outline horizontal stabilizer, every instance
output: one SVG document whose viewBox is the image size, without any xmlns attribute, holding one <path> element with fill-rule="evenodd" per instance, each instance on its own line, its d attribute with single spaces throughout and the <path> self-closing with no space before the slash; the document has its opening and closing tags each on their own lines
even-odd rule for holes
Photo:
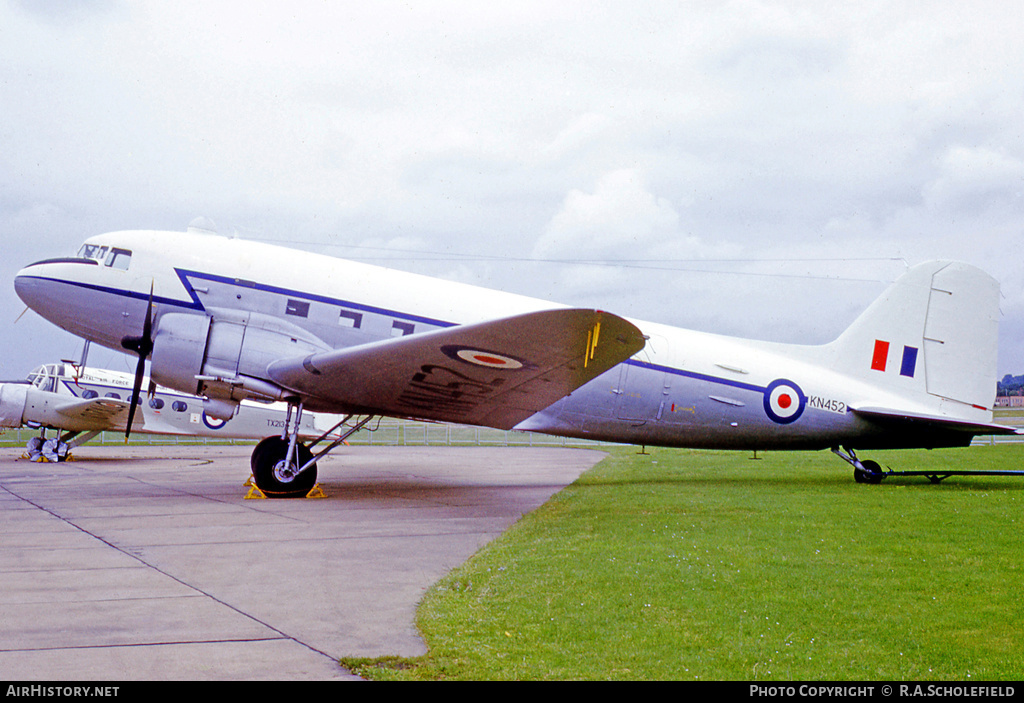
<svg viewBox="0 0 1024 703">
<path fill-rule="evenodd" d="M 278 383 L 308 398 L 307 406 L 315 409 L 318 398 L 331 408 L 345 407 L 351 412 L 407 417 L 510 429 L 644 348 L 646 339 L 632 323 L 609 313 L 583 309 L 561 309 L 529 313 L 475 324 L 455 327 L 273 362 L 268 366 L 268 375 Z"/>
<path fill-rule="evenodd" d="M 972 435 L 1005 435 L 1024 434 L 1015 428 L 992 423 L 978 423 L 955 418 L 929 415 L 874 407 L 850 408 L 856 414 L 871 420 L 886 423 L 902 424 L 919 428 L 930 426 L 937 430 L 943 431 L 960 432 Z"/>
</svg>

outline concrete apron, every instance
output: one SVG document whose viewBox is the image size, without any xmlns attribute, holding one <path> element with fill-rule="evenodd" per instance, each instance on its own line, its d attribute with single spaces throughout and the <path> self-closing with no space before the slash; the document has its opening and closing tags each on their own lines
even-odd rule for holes
<svg viewBox="0 0 1024 703">
<path fill-rule="evenodd" d="M 327 497 L 312 499 L 246 499 L 250 446 L 177 446 L 79 447 L 71 461 L 54 465 L 20 460 L 21 450 L 0 449 L 0 678 L 10 680 L 281 680 L 354 678 L 336 663 L 339 656 L 420 655 L 426 649 L 414 625 L 415 608 L 429 586 L 602 458 L 602 452 L 581 449 L 543 448 L 349 447 L 320 462 L 319 482 Z"/>
</svg>

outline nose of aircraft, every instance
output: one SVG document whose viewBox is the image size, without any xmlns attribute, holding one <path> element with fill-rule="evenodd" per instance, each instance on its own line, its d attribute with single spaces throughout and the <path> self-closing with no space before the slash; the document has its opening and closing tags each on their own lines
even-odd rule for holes
<svg viewBox="0 0 1024 703">
<path fill-rule="evenodd" d="M 90 314 L 90 307 L 96 307 L 98 291 L 86 281 L 85 267 L 97 264 L 86 259 L 48 259 L 27 265 L 16 274 L 14 281 L 15 293 L 30 308 L 45 319 L 62 328 L 79 336 L 91 339 L 96 333 L 96 315 Z"/>
<path fill-rule="evenodd" d="M 14 286 L 17 296 L 29 307 L 34 309 L 38 298 L 37 294 L 38 286 L 36 280 L 32 274 L 32 268 L 36 265 L 32 264 L 21 269 L 16 275 L 14 279 Z"/>
<path fill-rule="evenodd" d="M 14 285 L 16 293 L 25 304 L 38 313 L 46 317 L 45 311 L 54 303 L 53 292 L 59 286 L 53 277 L 53 265 L 56 260 L 43 260 L 26 266 L 17 273 L 14 280 Z"/>
</svg>

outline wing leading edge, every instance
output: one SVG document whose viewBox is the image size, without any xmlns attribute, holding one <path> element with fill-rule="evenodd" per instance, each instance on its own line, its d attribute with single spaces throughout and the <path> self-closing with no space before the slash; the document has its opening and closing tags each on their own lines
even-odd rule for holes
<svg viewBox="0 0 1024 703">
<path fill-rule="evenodd" d="M 307 397 L 308 404 L 327 409 L 473 424 L 508 430 L 644 348 L 645 338 L 635 325 L 616 315 L 588 309 L 562 309 L 530 313 L 273 362 L 267 369 L 272 380 Z"/>
</svg>

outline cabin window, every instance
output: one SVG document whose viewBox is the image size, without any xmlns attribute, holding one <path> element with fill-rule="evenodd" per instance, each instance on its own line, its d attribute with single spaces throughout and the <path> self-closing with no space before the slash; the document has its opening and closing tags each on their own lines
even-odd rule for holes
<svg viewBox="0 0 1024 703">
<path fill-rule="evenodd" d="M 172 403 L 172 409 L 177 412 L 185 412 L 187 409 L 187 404 L 183 401 L 178 400 Z"/>
<path fill-rule="evenodd" d="M 118 393 L 110 392 L 105 394 L 105 397 L 117 400 L 118 400 L 122 399 Z"/>
<path fill-rule="evenodd" d="M 164 406 L 164 400 L 160 398 L 152 398 L 149 402 L 149 407 L 155 410 L 161 410 Z"/>
<path fill-rule="evenodd" d="M 339 324 L 344 327 L 354 328 L 357 329 L 361 327 L 362 317 L 363 317 L 362 313 L 345 310 L 341 310 L 340 315 Z"/>
<path fill-rule="evenodd" d="M 86 399 L 93 399 L 98 397 L 98 392 L 92 389 L 88 389 L 82 392 L 81 398 Z"/>
<path fill-rule="evenodd" d="M 288 299 L 286 307 L 286 314 L 302 317 L 308 317 L 310 306 L 309 302 L 291 299 Z"/>
<path fill-rule="evenodd" d="M 414 331 L 414 324 L 398 321 L 394 321 L 392 327 L 392 337 L 398 337 L 412 334 Z"/>
<path fill-rule="evenodd" d="M 121 270 L 128 270 L 132 255 L 131 251 L 116 248 L 112 248 L 106 258 L 105 266 Z"/>
</svg>

